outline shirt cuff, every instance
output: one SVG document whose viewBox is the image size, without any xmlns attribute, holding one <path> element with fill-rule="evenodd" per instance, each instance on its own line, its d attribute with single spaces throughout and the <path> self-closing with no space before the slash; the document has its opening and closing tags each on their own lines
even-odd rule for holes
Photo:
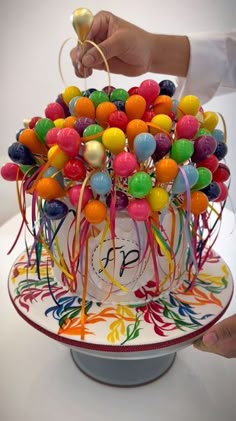
<svg viewBox="0 0 236 421">
<path fill-rule="evenodd" d="M 216 34 L 212 35 L 208 34 L 196 34 L 188 36 L 190 44 L 190 60 L 188 72 L 186 78 L 178 78 L 177 84 L 178 86 L 177 95 L 181 97 L 188 94 L 195 95 L 199 98 L 201 103 L 203 104 L 209 101 L 215 94 L 222 82 L 227 66 L 227 54 L 226 49 L 225 36 L 221 34 Z"/>
</svg>

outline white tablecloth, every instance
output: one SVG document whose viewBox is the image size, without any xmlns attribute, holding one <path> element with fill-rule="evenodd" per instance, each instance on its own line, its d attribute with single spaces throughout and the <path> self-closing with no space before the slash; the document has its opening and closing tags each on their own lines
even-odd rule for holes
<svg viewBox="0 0 236 421">
<path fill-rule="evenodd" d="M 0 421 L 109 421 L 149 420 L 164 421 L 236 421 L 236 359 L 228 360 L 218 356 L 200 352 L 190 347 L 179 352 L 173 366 L 163 377 L 148 385 L 135 388 L 117 388 L 99 384 L 83 375 L 74 365 L 67 347 L 63 346 L 37 331 L 20 318 L 11 304 L 7 290 L 7 278 L 12 263 L 25 246 L 22 237 L 10 256 L 6 255 L 15 237 L 20 224 L 20 215 L 11 219 L 0 228 L 0 248 L 1 252 L 0 269 L 0 314 L 1 318 L 0 337 Z M 234 279 L 236 279 L 236 235 L 235 216 L 230 211 L 225 210 L 221 232 L 215 248 L 225 260 L 231 269 Z M 224 317 L 236 312 L 236 299 L 234 298 Z"/>
</svg>

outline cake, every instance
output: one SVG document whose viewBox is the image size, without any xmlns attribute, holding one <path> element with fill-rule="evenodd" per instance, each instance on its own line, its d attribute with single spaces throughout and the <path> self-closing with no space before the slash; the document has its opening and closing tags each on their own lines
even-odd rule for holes
<svg viewBox="0 0 236 421">
<path fill-rule="evenodd" d="M 31 228 L 33 239 L 29 253 L 30 259 L 34 254 L 38 273 L 40 273 L 40 252 L 43 247 L 50 257 L 55 278 L 78 296 L 97 302 L 113 302 L 135 304 L 146 299 L 135 293 L 147 284 L 151 285 L 155 297 L 177 287 L 184 276 L 190 289 L 211 251 L 219 229 L 219 223 L 228 193 L 229 168 L 223 161 L 227 151 L 223 117 L 219 119 L 218 113 L 204 110 L 196 96 L 189 94 L 178 101 L 174 99 L 175 86 L 170 80 L 156 81 L 147 78 L 138 86 L 127 90 L 109 86 L 102 90 L 90 89 L 82 92 L 76 86 L 68 86 L 53 103 L 47 104 L 44 117 L 34 117 L 24 122 L 24 127 L 16 134 L 16 141 L 7 149 L 11 160 L 1 168 L 1 176 L 8 181 L 16 181 L 18 186 L 20 210 L 25 224 L 25 195 L 31 195 L 33 220 Z"/>
</svg>

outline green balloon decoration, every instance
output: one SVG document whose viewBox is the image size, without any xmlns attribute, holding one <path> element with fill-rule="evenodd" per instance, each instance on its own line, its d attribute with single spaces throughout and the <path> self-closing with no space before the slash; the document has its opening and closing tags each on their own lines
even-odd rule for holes
<svg viewBox="0 0 236 421">
<path fill-rule="evenodd" d="M 148 195 L 152 188 L 152 180 L 149 174 L 141 171 L 134 174 L 134 175 L 129 178 L 128 185 L 128 191 L 133 197 L 138 198 L 143 198 Z"/>
<path fill-rule="evenodd" d="M 195 139 L 199 138 L 197 137 L 206 136 L 211 136 L 212 134 L 209 130 L 204 128 L 200 128 L 197 132 L 195 136 Z"/>
<path fill-rule="evenodd" d="M 197 183 L 193 186 L 191 190 L 200 190 L 205 188 L 206 187 L 211 183 L 212 179 L 212 174 L 210 170 L 204 167 L 198 167 L 197 170 L 199 175 Z"/>
<path fill-rule="evenodd" d="M 194 147 L 192 141 L 185 139 L 180 139 L 173 143 L 170 153 L 170 158 L 171 158 L 176 161 L 176 163 L 180 164 L 190 159 L 194 151 Z"/>
<path fill-rule="evenodd" d="M 109 101 L 109 98 L 107 94 L 103 91 L 96 90 L 90 94 L 89 98 L 93 103 L 96 109 L 100 103 Z"/>
<path fill-rule="evenodd" d="M 32 165 L 20 165 L 20 168 L 23 174 L 27 173 L 28 176 L 34 175 L 32 174 L 39 168 L 36 166 L 32 168 Z"/>
<path fill-rule="evenodd" d="M 45 140 L 46 135 L 49 130 L 55 127 L 55 125 L 52 120 L 51 120 L 47 118 L 43 118 L 39 120 L 38 120 L 35 126 L 35 131 L 38 138 L 41 142 L 45 144 L 46 141 Z"/>
<path fill-rule="evenodd" d="M 128 99 L 129 95 L 127 91 L 126 90 L 121 88 L 117 88 L 112 91 L 110 95 L 110 99 L 112 102 L 118 100 L 124 102 Z"/>
<path fill-rule="evenodd" d="M 96 135 L 104 131 L 104 130 L 100 125 L 96 124 L 92 124 L 88 126 L 87 126 L 83 132 L 83 137 L 92 136 Z M 100 142 L 101 144 L 102 142 L 102 136 L 98 136 L 91 140 L 95 140 Z"/>
</svg>

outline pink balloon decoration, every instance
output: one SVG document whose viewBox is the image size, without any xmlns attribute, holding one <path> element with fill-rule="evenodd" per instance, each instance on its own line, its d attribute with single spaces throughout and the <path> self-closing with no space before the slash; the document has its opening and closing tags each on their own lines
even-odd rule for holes
<svg viewBox="0 0 236 421">
<path fill-rule="evenodd" d="M 70 157 L 73 158 L 77 156 L 78 155 L 81 143 L 81 139 L 80 136 L 76 130 L 72 128 L 61 128 L 57 135 L 57 143 L 61 150 Z"/>
<path fill-rule="evenodd" d="M 127 177 L 133 173 L 138 167 L 138 163 L 136 158 L 135 155 L 129 152 L 121 152 L 115 156 L 113 163 L 113 168 L 117 176 Z"/>
<path fill-rule="evenodd" d="M 1 167 L 0 173 L 3 179 L 4 179 L 7 181 L 16 181 L 18 177 L 18 180 L 22 180 L 22 179 L 24 175 L 21 170 L 19 166 L 15 163 L 10 162 L 5 164 Z"/>
<path fill-rule="evenodd" d="M 45 110 L 45 116 L 49 119 L 53 121 L 57 119 L 65 118 L 65 113 L 63 108 L 59 103 L 55 102 L 53 103 L 48 104 Z"/>
<path fill-rule="evenodd" d="M 57 143 L 57 135 L 61 129 L 59 128 L 55 127 L 51 129 L 47 132 L 45 139 L 47 146 L 50 147 L 55 144 Z"/>
<path fill-rule="evenodd" d="M 146 101 L 147 105 L 150 105 L 156 98 L 159 95 L 160 91 L 160 87 L 158 83 L 154 80 L 150 79 L 146 79 L 148 80 L 144 80 L 140 85 L 139 90 L 139 95 L 143 96 L 143 97 Z"/>
<path fill-rule="evenodd" d="M 76 185 L 69 189 L 69 199 L 71 203 L 74 207 L 77 207 L 79 202 L 79 199 L 81 194 L 82 184 L 78 185 Z M 82 210 L 86 205 L 93 197 L 92 191 L 89 187 L 85 187 L 83 194 L 81 208 Z"/>
<path fill-rule="evenodd" d="M 147 200 L 145 199 L 134 199 L 130 201 L 128 207 L 128 212 L 131 218 L 136 221 L 146 221 L 149 217 L 151 213 L 151 209 L 149 204 Z"/>
<path fill-rule="evenodd" d="M 176 126 L 176 130 L 177 138 L 193 139 L 197 132 L 199 127 L 199 123 L 197 119 L 193 116 L 189 115 L 185 115 L 177 122 Z"/>
</svg>

